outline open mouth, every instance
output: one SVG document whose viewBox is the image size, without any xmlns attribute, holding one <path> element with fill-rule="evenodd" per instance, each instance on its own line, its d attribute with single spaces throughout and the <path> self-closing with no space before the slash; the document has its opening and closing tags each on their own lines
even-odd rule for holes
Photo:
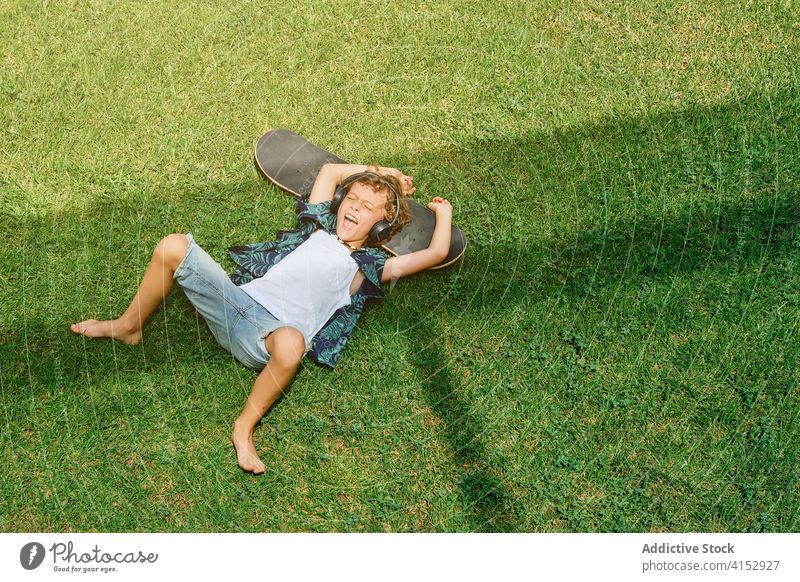
<svg viewBox="0 0 800 582">
<path fill-rule="evenodd" d="M 356 225 L 358 224 L 358 220 L 351 214 L 346 212 L 345 217 L 345 222 L 348 222 L 354 224 L 352 225 Z"/>
</svg>

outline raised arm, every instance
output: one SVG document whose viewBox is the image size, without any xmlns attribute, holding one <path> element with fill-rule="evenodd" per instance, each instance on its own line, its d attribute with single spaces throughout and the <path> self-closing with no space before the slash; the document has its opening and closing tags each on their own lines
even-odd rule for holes
<svg viewBox="0 0 800 582">
<path fill-rule="evenodd" d="M 430 245 L 425 249 L 404 255 L 390 258 L 386 261 L 382 274 L 381 281 L 384 282 L 413 274 L 437 265 L 443 261 L 448 254 L 451 240 L 452 207 L 448 201 L 439 197 L 434 197 L 428 207 L 436 213 L 436 223 Z"/>
<path fill-rule="evenodd" d="M 324 164 L 320 170 L 310 193 L 309 202 L 313 204 L 317 204 L 332 199 L 337 186 L 346 178 L 356 173 L 363 172 L 368 170 L 368 166 L 359 164 Z M 404 194 L 408 195 L 413 192 L 412 177 L 403 175 L 405 174 L 394 168 L 380 167 L 378 171 L 395 175 L 400 181 L 404 190 Z"/>
</svg>

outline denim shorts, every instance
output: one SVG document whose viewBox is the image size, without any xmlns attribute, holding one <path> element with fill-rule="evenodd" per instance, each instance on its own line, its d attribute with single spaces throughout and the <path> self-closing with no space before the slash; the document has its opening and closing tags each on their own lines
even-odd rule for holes
<svg viewBox="0 0 800 582">
<path fill-rule="evenodd" d="M 265 343 L 266 336 L 274 330 L 286 326 L 244 291 L 234 284 L 221 266 L 203 249 L 195 242 L 191 233 L 186 233 L 189 244 L 186 254 L 172 276 L 182 287 L 188 299 L 203 317 L 218 343 L 246 367 L 256 370 L 262 370 L 270 358 Z"/>
</svg>

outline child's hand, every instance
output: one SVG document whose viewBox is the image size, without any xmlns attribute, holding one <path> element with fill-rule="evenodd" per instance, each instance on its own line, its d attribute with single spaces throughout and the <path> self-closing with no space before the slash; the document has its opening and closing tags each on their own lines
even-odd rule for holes
<svg viewBox="0 0 800 582">
<path fill-rule="evenodd" d="M 452 218 L 452 207 L 449 201 L 438 196 L 433 198 L 431 202 L 426 206 L 432 210 L 436 213 L 437 220 L 441 217 L 445 217 Z"/>
<path fill-rule="evenodd" d="M 413 177 L 404 175 L 400 179 L 401 184 L 402 188 L 402 194 L 405 196 L 410 196 L 414 193 L 416 189 L 413 185 Z"/>
<path fill-rule="evenodd" d="M 410 196 L 414 193 L 416 189 L 413 185 L 413 177 L 405 175 L 398 169 L 391 168 L 387 170 L 391 174 L 400 182 L 401 188 L 401 195 L 406 196 Z"/>
</svg>

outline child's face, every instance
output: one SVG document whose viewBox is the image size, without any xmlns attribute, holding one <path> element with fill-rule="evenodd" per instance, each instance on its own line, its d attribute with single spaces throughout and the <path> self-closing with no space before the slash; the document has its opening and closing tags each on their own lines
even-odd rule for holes
<svg viewBox="0 0 800 582">
<path fill-rule="evenodd" d="M 375 223 L 385 218 L 385 207 L 387 202 L 386 191 L 374 191 L 370 186 L 360 183 L 356 183 L 351 186 L 349 191 L 338 210 L 336 228 L 337 234 L 341 240 L 352 242 L 362 242 L 366 240 L 370 230 Z"/>
</svg>

